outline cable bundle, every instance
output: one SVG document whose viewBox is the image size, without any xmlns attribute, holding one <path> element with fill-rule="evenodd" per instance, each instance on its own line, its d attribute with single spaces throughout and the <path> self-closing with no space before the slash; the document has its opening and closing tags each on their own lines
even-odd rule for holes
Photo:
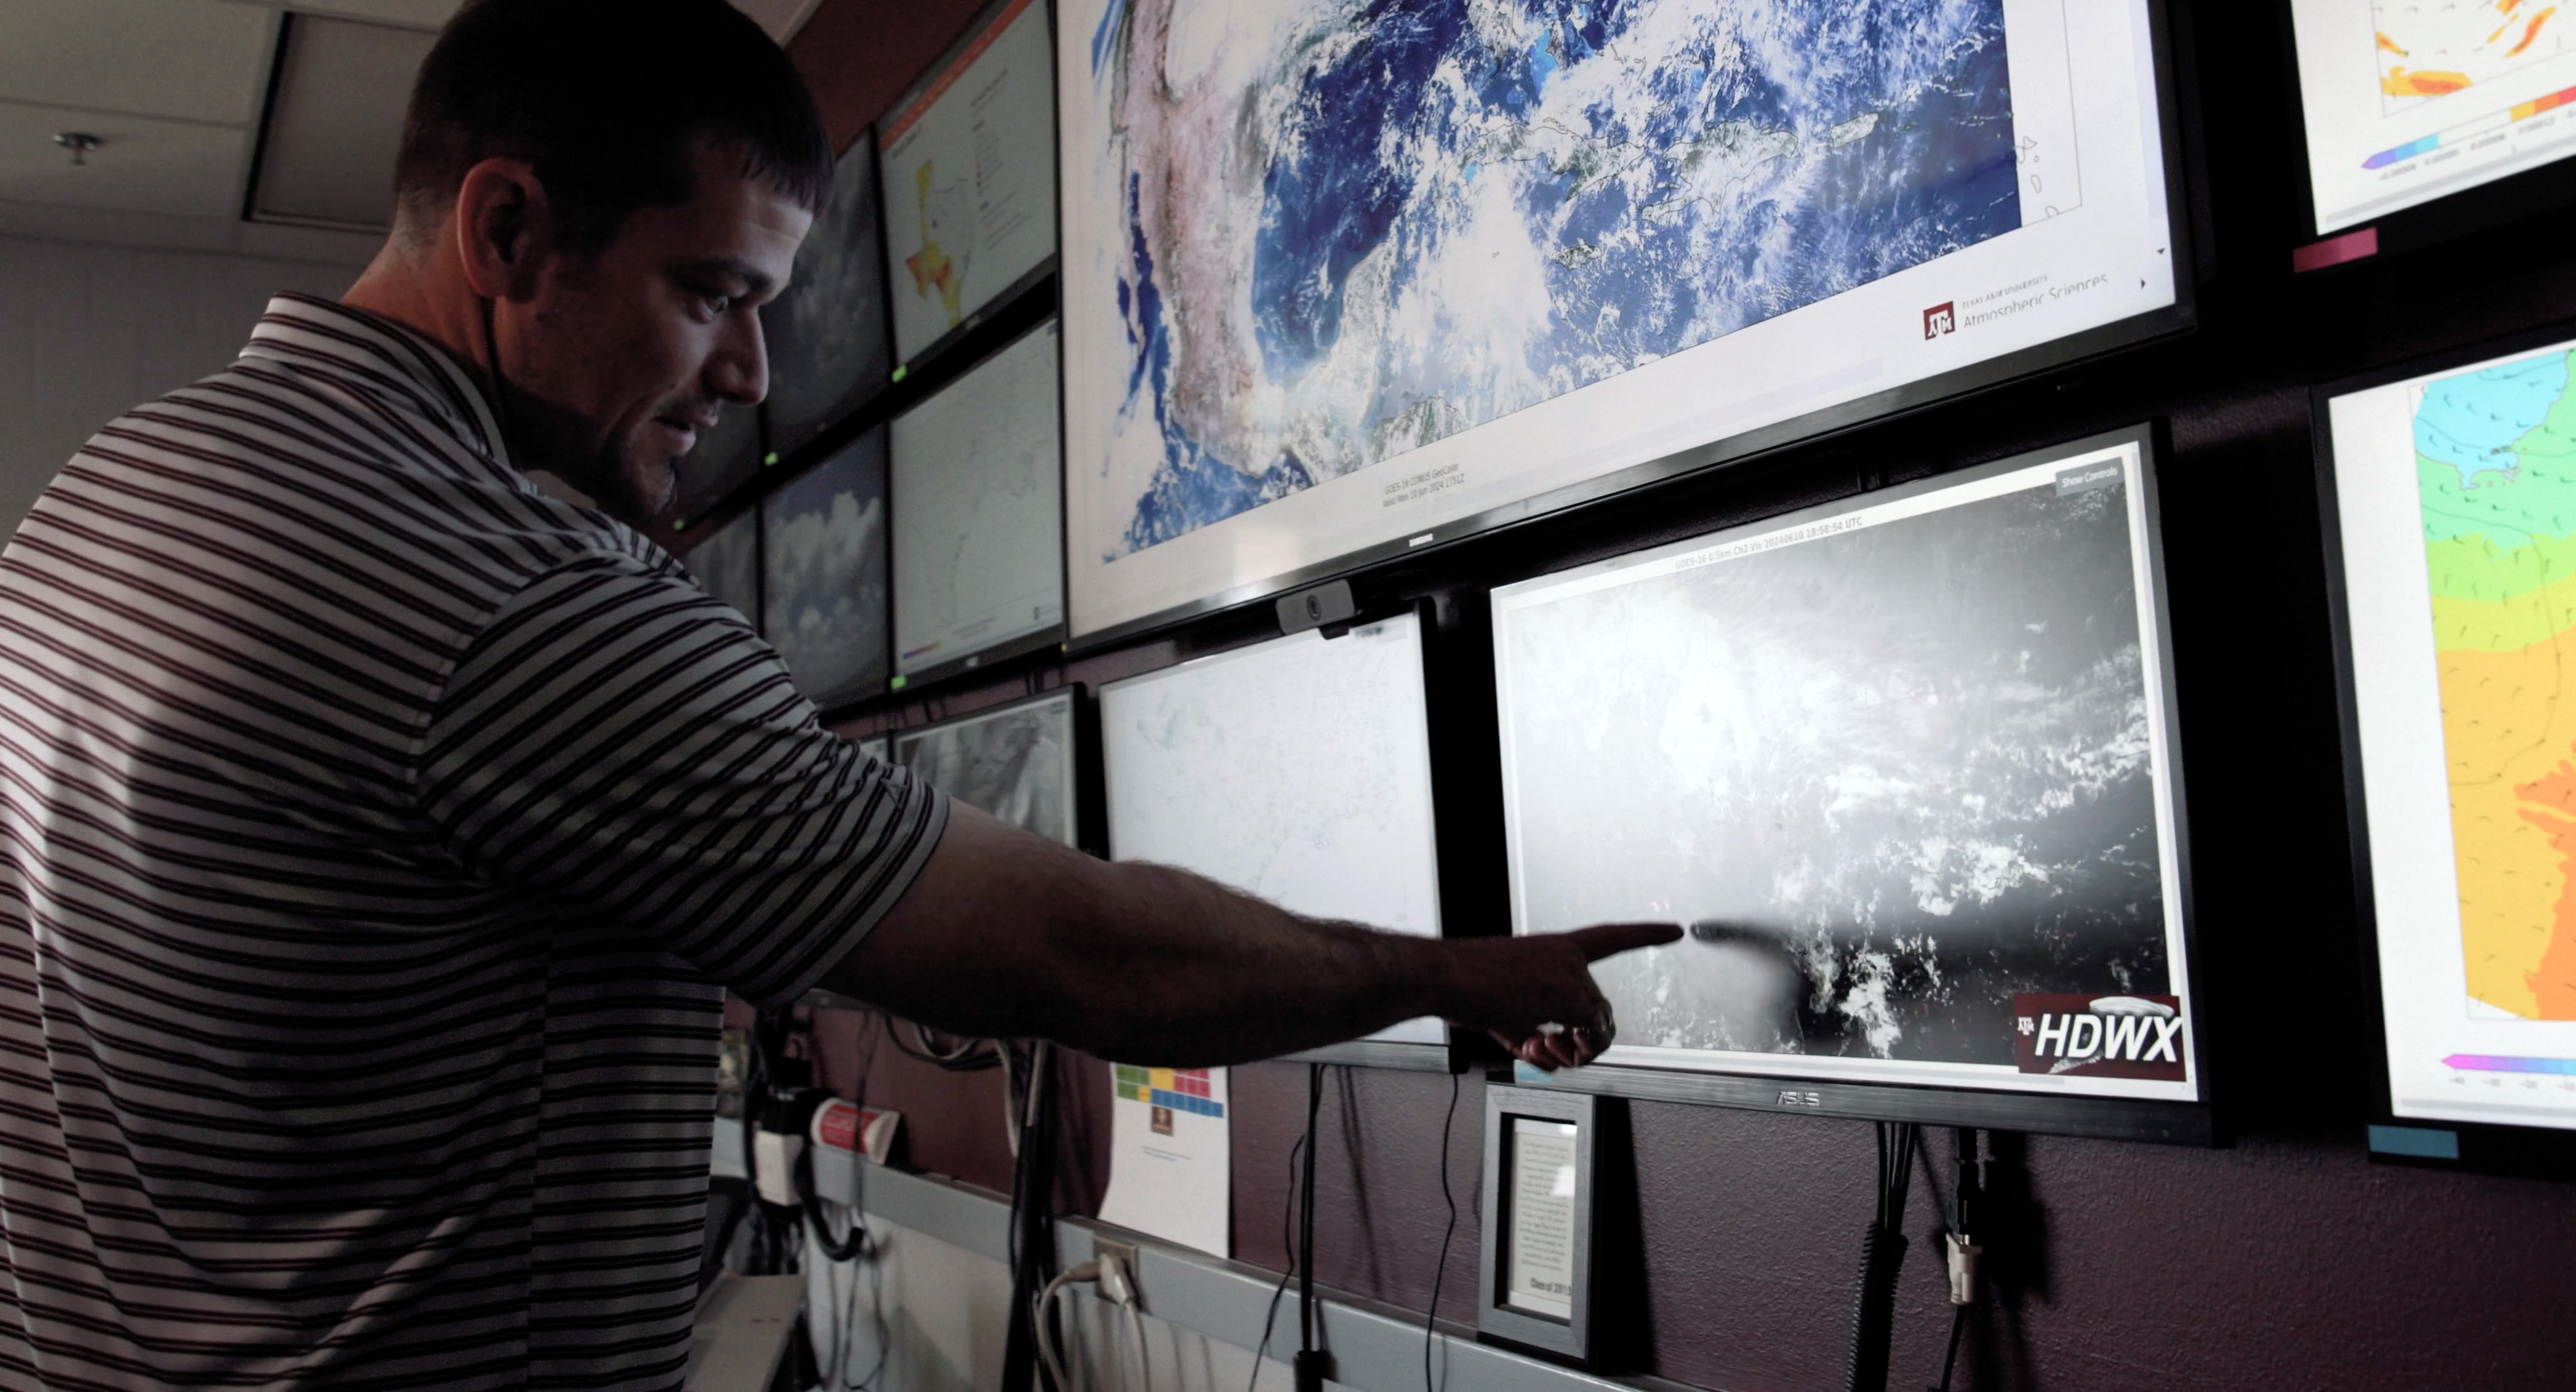
<svg viewBox="0 0 2576 1392">
<path fill-rule="evenodd" d="M 1877 1210 L 1865 1233 L 1846 1392 L 1885 1392 L 1888 1380 L 1895 1289 L 1908 1244 L 1902 1230 L 1911 1172 L 1920 1141 L 1920 1129 L 1912 1124 L 1875 1123 L 1878 1149 Z"/>
</svg>

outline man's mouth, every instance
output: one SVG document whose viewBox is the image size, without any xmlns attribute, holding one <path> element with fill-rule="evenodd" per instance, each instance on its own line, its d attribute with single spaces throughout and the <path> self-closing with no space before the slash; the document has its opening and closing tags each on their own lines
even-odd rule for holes
<svg viewBox="0 0 2576 1392">
<path fill-rule="evenodd" d="M 702 434 L 713 429 L 716 423 L 713 418 L 682 414 L 656 416 L 654 423 L 669 436 L 674 446 L 671 452 L 674 456 L 684 455 L 691 451 Z"/>
</svg>

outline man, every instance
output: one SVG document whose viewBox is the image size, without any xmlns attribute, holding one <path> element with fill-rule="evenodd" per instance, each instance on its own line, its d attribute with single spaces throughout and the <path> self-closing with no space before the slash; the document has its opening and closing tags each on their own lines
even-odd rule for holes
<svg viewBox="0 0 2576 1392">
<path fill-rule="evenodd" d="M 832 151 L 784 56 L 720 0 L 482 0 L 456 17 L 425 66 L 405 130 L 396 231 L 342 305 L 280 298 L 232 369 L 112 422 L 60 475 L 0 560 L 0 1275 L 0 1386 L 675 1386 L 696 1286 L 719 993 L 783 1002 L 820 982 L 947 1031 L 1048 1037 L 1114 1057 L 1206 1065 L 1266 1057 L 1434 1013 L 1496 1032 L 1541 1065 L 1580 1063 L 1609 1038 L 1587 960 L 1675 935 L 1662 927 L 1447 945 L 1301 919 L 1175 870 L 1094 862 L 962 808 L 821 730 L 770 650 L 636 531 L 538 492 L 522 470 L 552 469 L 631 524 L 671 506 L 674 462 L 724 409 L 747 409 L 766 389 L 757 307 L 777 293 L 828 183 Z"/>
</svg>

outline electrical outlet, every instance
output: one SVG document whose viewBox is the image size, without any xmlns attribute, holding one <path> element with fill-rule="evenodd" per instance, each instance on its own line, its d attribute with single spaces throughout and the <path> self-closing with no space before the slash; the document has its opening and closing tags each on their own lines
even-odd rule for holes
<svg viewBox="0 0 2576 1392">
<path fill-rule="evenodd" d="M 1138 1260 L 1138 1249 L 1135 1244 L 1115 1239 L 1095 1235 L 1093 1242 L 1094 1258 L 1113 1257 L 1125 1268 L 1130 1282 L 1135 1283 L 1139 1277 Z"/>
</svg>

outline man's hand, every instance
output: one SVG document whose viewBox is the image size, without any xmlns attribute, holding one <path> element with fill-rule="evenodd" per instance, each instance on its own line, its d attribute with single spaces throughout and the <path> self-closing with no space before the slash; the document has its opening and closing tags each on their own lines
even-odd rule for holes
<svg viewBox="0 0 2576 1392">
<path fill-rule="evenodd" d="M 1674 942 L 1683 935 L 1679 924 L 1629 923 L 1514 938 L 1457 940 L 1449 944 L 1455 958 L 1457 1003 L 1446 1008 L 1450 1019 L 1460 1024 L 1487 1030 L 1520 1060 L 1546 1070 L 1582 1066 L 1611 1045 L 1616 1028 L 1611 1009 L 1590 974 L 1590 963 L 1624 952 Z"/>
</svg>

